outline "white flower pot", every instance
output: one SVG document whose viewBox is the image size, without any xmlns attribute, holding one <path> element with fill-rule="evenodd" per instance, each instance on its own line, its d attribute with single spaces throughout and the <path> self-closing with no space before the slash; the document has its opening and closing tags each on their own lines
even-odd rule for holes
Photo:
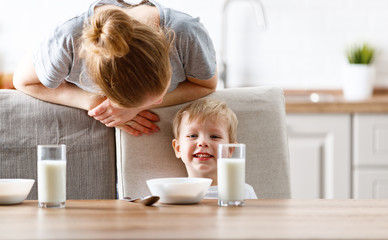
<svg viewBox="0 0 388 240">
<path fill-rule="evenodd" d="M 373 93 L 373 89 L 375 76 L 375 67 L 371 65 L 363 64 L 349 64 L 345 66 L 343 74 L 343 93 L 346 100 L 354 101 L 358 101 L 367 99 L 371 97 Z"/>
</svg>

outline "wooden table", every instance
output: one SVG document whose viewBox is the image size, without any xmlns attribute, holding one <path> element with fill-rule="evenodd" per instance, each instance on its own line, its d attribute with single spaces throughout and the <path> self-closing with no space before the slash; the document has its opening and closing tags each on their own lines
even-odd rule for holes
<svg viewBox="0 0 388 240">
<path fill-rule="evenodd" d="M 200 204 L 190 205 L 169 205 L 157 204 L 152 207 L 147 207 L 134 203 L 128 203 L 122 200 L 68 200 L 66 209 L 38 209 L 36 201 L 26 201 L 22 204 L 16 205 L 0 206 L 0 239 L 7 239 L 388 239 L 388 200 L 247 200 L 245 207 L 218 207 L 216 200 L 203 200 Z"/>
</svg>

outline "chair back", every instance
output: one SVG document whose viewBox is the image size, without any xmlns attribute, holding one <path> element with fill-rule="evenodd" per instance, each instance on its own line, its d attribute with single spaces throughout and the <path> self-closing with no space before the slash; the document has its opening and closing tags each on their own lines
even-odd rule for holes
<svg viewBox="0 0 388 240">
<path fill-rule="evenodd" d="M 289 155 L 286 128 L 284 96 L 282 89 L 275 87 L 247 87 L 245 88 L 233 88 L 220 90 L 210 94 L 205 98 L 215 98 L 223 101 L 237 114 L 238 122 L 237 142 L 246 144 L 246 182 L 254 188 L 258 198 L 290 198 L 289 167 Z M 152 178 L 171 177 L 183 177 L 187 176 L 185 167 L 181 160 L 176 158 L 171 143 L 173 138 L 172 121 L 176 112 L 187 103 L 179 105 L 155 109 L 153 111 L 158 114 L 161 120 L 158 124 L 161 131 L 149 136 L 134 137 L 116 128 L 118 188 L 119 198 L 143 196 L 150 194 L 145 181 Z"/>
</svg>

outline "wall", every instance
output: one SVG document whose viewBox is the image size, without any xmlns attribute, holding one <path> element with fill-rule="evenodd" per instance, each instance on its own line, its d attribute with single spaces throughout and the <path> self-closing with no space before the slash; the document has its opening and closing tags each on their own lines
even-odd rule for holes
<svg viewBox="0 0 388 240">
<path fill-rule="evenodd" d="M 36 46 L 41 38 L 50 30 L 60 23 L 80 13 L 90 5 L 94 1 L 88 0 L 20 0 L 16 1 L 12 0 L 0 0 L 0 72 L 12 72 L 16 69 L 18 62 Z"/>
<path fill-rule="evenodd" d="M 229 86 L 266 85 L 275 85 L 290 89 L 341 89 L 341 68 L 346 63 L 345 51 L 348 46 L 358 42 L 367 41 L 377 48 L 378 54 L 374 63 L 377 68 L 377 76 L 375 86 L 380 87 L 388 87 L 388 4 L 388 0 L 261 0 L 264 6 L 267 23 L 265 28 L 260 24 L 256 24 L 252 7 L 246 0 L 232 2 L 226 12 L 229 20 L 228 24 L 226 42 Z M 0 71 L 14 71 L 16 64 L 27 51 L 37 43 L 40 36 L 58 23 L 80 12 L 93 2 L 88 0 L 23 0 L 19 1 L 7 0 L 0 0 Z M 171 6 L 195 16 L 199 16 L 211 35 L 220 59 L 221 51 L 221 14 L 224 0 L 160 0 L 164 5 Z"/>
</svg>

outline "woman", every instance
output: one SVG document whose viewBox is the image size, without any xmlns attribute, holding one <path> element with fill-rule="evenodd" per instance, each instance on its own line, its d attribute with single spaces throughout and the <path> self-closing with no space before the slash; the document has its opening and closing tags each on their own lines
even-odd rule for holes
<svg viewBox="0 0 388 240">
<path fill-rule="evenodd" d="M 160 107 L 178 104 L 196 99 L 215 91 L 217 79 L 215 51 L 210 38 L 199 20 L 177 11 L 162 6 L 154 1 L 143 1 L 137 5 L 130 5 L 121 0 L 100 0 L 91 5 L 87 12 L 66 22 L 55 30 L 40 46 L 37 50 L 20 65 L 14 76 L 14 84 L 17 89 L 42 100 L 64 105 L 88 110 L 88 114 L 109 127 L 119 127 L 128 133 L 137 136 L 156 132 L 160 129 L 154 122 L 159 121 L 158 116 L 147 110 L 157 106 Z"/>
</svg>

